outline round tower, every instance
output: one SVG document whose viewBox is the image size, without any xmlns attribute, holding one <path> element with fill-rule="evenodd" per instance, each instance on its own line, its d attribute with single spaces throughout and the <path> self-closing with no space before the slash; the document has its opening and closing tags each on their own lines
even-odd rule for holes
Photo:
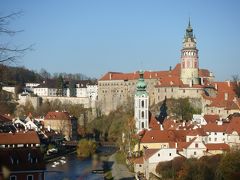
<svg viewBox="0 0 240 180">
<path fill-rule="evenodd" d="M 194 84 L 200 84 L 199 81 L 199 76 L 198 72 L 199 68 L 198 51 L 198 50 L 196 47 L 196 39 L 194 35 L 193 34 L 193 30 L 190 23 L 190 19 L 189 22 L 183 42 L 183 47 L 181 51 L 181 79 L 184 85 L 185 84 L 189 84 L 190 86 Z"/>
<path fill-rule="evenodd" d="M 137 88 L 135 93 L 134 102 L 134 117 L 136 122 L 135 126 L 137 131 L 137 133 L 144 129 L 149 129 L 149 96 L 146 90 L 147 85 L 144 80 L 144 72 L 142 71 L 139 72 L 140 77 L 137 83 Z"/>
</svg>

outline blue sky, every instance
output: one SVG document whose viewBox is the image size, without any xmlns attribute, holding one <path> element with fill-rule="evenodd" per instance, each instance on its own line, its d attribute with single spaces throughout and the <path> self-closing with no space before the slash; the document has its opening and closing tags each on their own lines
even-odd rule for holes
<svg viewBox="0 0 240 180">
<path fill-rule="evenodd" d="M 217 80 L 223 80 L 230 79 L 232 75 L 240 73 L 240 1 L 236 0 L 164 0 L 73 0 L 69 1 L 65 0 L 45 0 L 41 1 L 23 0 L 0 0 L 0 15 L 4 15 L 20 10 L 24 12 L 22 16 L 14 20 L 9 26 L 13 29 L 24 29 L 24 31 L 13 37 L 5 37 L 1 39 L 11 44 L 15 44 L 19 46 L 27 46 L 34 43 L 34 50 L 27 53 L 18 64 L 34 70 L 39 70 L 43 68 L 52 73 L 55 72 L 82 73 L 92 77 L 98 78 L 105 73 L 109 71 L 114 71 L 129 72 L 141 69 L 148 70 L 165 70 L 175 66 L 180 60 L 180 52 L 183 38 L 189 17 L 191 17 L 191 21 L 197 40 L 199 52 L 200 67 L 210 69 L 215 75 Z"/>
</svg>

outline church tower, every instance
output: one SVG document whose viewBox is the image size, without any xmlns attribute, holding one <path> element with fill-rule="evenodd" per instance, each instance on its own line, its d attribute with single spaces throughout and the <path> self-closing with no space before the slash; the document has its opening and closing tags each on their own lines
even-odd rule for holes
<svg viewBox="0 0 240 180">
<path fill-rule="evenodd" d="M 193 30 L 190 23 L 190 19 L 189 22 L 183 42 L 183 47 L 181 51 L 181 79 L 184 85 L 185 84 L 189 84 L 190 86 L 194 84 L 199 84 L 199 76 L 198 71 L 199 65 L 198 54 L 198 50 L 196 47 L 196 39 L 194 35 L 193 34 Z"/>
<path fill-rule="evenodd" d="M 140 77 L 137 83 L 137 88 L 135 93 L 134 102 L 135 100 L 134 107 L 134 116 L 136 124 L 135 125 L 137 132 L 137 133 L 144 129 L 149 129 L 149 96 L 146 90 L 147 85 L 144 80 L 144 72 L 142 71 L 139 72 Z"/>
</svg>

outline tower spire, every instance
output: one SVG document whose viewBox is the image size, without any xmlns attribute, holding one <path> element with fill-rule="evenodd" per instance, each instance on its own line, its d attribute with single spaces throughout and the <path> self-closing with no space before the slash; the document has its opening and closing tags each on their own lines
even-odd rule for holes
<svg viewBox="0 0 240 180">
<path fill-rule="evenodd" d="M 191 21 L 189 16 L 188 28 L 189 27 L 191 27 Z"/>
</svg>

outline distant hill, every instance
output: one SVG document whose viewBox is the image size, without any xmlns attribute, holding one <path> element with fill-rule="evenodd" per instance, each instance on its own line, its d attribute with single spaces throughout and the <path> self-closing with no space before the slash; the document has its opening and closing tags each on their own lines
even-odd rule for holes
<svg viewBox="0 0 240 180">
<path fill-rule="evenodd" d="M 1 64 L 0 65 L 0 85 L 19 86 L 23 86 L 25 83 L 30 82 L 40 83 L 44 81 L 45 80 L 56 80 L 59 76 L 63 76 L 64 82 L 74 81 L 75 82 L 84 80 L 88 80 L 92 82 L 96 82 L 96 79 L 92 78 L 89 77 L 83 74 L 79 73 L 74 74 L 62 72 L 63 73 L 57 73 L 51 74 L 42 68 L 39 73 L 32 70 L 30 70 L 24 67 L 16 67 L 8 66 Z"/>
<path fill-rule="evenodd" d="M 18 85 L 22 85 L 27 82 L 41 82 L 43 79 L 39 74 L 31 70 L 27 69 L 24 67 L 13 67 L 0 64 L 0 82 L 4 85 L 11 85 L 13 86 Z"/>
</svg>

